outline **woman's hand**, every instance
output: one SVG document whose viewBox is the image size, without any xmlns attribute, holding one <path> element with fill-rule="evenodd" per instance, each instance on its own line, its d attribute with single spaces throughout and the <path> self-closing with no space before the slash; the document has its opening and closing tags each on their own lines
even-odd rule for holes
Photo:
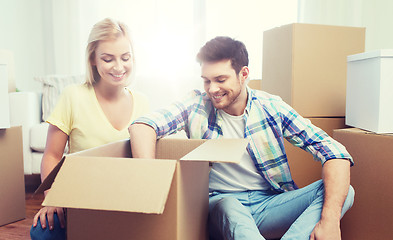
<svg viewBox="0 0 393 240">
<path fill-rule="evenodd" d="M 54 213 L 57 213 L 61 228 L 65 228 L 65 218 L 64 209 L 59 207 L 44 207 L 39 210 L 39 211 L 35 216 L 33 220 L 33 227 L 37 227 L 38 219 L 40 219 L 40 221 L 42 229 L 44 229 L 47 227 L 46 224 L 46 216 L 48 219 L 49 229 L 52 230 L 54 229 Z"/>
</svg>

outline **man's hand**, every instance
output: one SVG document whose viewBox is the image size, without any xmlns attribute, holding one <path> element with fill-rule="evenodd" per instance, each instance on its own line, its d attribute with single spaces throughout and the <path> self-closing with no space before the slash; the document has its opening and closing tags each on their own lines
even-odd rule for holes
<svg viewBox="0 0 393 240">
<path fill-rule="evenodd" d="M 48 219 L 49 229 L 52 230 L 54 229 L 54 213 L 57 213 L 61 228 L 65 228 L 65 217 L 64 210 L 63 208 L 55 207 L 44 207 L 39 210 L 39 211 L 35 216 L 33 220 L 33 227 L 36 227 L 38 222 L 38 217 L 40 220 L 42 229 L 44 229 L 47 227 L 46 224 L 46 216 Z"/>
<path fill-rule="evenodd" d="M 321 219 L 316 225 L 312 232 L 310 236 L 310 240 L 341 240 L 341 236 L 340 225 L 339 221 L 335 222 L 336 221 L 331 221 L 325 222 Z"/>
</svg>

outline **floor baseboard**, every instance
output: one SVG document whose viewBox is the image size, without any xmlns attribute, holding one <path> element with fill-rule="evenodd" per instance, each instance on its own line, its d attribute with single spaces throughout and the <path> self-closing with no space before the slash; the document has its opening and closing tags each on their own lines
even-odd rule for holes
<svg viewBox="0 0 393 240">
<path fill-rule="evenodd" d="M 31 193 L 35 191 L 39 186 L 41 183 L 41 179 L 40 174 L 32 174 L 30 175 L 24 175 L 25 183 L 25 190 L 27 193 Z"/>
</svg>

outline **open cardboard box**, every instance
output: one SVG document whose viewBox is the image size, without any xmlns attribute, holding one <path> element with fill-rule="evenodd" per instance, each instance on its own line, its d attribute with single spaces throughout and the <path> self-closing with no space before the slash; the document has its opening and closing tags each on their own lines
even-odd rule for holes
<svg viewBox="0 0 393 240">
<path fill-rule="evenodd" d="M 67 239 L 157 239 L 180 240 L 207 239 L 208 196 L 209 162 L 225 162 L 238 163 L 248 143 L 247 139 L 194 140 L 174 139 L 162 139 L 157 142 L 157 159 L 139 159 L 131 158 L 129 139 L 109 144 L 96 148 L 65 156 L 38 189 L 38 193 L 51 188 L 43 203 L 44 206 L 54 206 L 67 208 Z"/>
</svg>

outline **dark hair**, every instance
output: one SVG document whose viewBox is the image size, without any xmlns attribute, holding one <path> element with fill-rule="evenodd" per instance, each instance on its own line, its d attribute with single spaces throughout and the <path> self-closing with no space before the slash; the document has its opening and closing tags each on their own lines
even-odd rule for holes
<svg viewBox="0 0 393 240">
<path fill-rule="evenodd" d="M 225 37 L 219 36 L 209 41 L 202 47 L 197 55 L 197 60 L 199 63 L 208 62 L 215 62 L 228 59 L 231 60 L 231 64 L 237 75 L 243 67 L 248 65 L 249 62 L 248 58 L 248 54 L 247 50 L 245 46 L 242 42 L 235 40 L 229 37 Z"/>
</svg>

